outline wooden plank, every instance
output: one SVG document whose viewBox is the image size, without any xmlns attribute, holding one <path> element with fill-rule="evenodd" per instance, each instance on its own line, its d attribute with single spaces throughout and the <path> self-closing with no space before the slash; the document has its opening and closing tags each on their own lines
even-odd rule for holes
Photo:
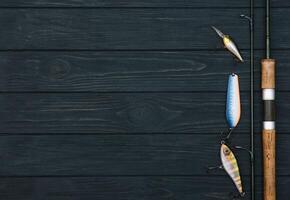
<svg viewBox="0 0 290 200">
<path fill-rule="evenodd" d="M 248 12 L 248 8 L 230 9 L 211 9 L 160 9 L 156 8 L 146 9 L 107 9 L 1 9 L 0 16 L 0 23 L 4 28 L 0 32 L 0 44 L 1 50 L 14 49 L 55 49 L 80 49 L 97 50 L 120 49 L 124 50 L 149 49 L 193 49 L 197 50 L 204 49 L 219 49 L 223 47 L 217 36 L 209 26 L 214 25 L 220 28 L 226 33 L 230 33 L 242 49 L 249 48 L 248 23 L 241 21 L 239 14 Z M 289 12 L 290 8 L 274 8 L 272 11 L 273 30 L 280 30 L 278 31 L 273 31 L 272 38 L 273 39 L 272 48 L 290 48 L 289 28 L 287 21 L 283 19 Z M 256 48 L 264 48 L 264 33 L 263 29 L 264 21 L 264 9 L 256 9 L 256 39 L 255 43 Z"/>
<path fill-rule="evenodd" d="M 77 200 L 81 199 L 92 200 L 98 199 L 107 200 L 143 199 L 158 200 L 166 200 L 170 199 L 183 200 L 193 200 L 191 199 L 207 200 L 218 199 L 216 200 L 230 199 L 232 193 L 236 192 L 228 177 L 164 177 L 159 177 L 73 177 L 65 177 L 53 178 L 49 177 L 31 178 L 1 178 L 0 183 L 0 195 L 1 199 L 10 200 L 36 200 L 40 199 L 49 200 Z M 287 200 L 289 195 L 289 177 L 278 177 L 277 188 L 277 197 L 281 200 Z M 256 187 L 257 188 L 256 195 L 257 199 L 262 199 L 262 180 L 258 177 Z M 247 193 L 245 198 L 249 198 L 249 189 L 248 178 L 245 178 L 244 186 Z"/>
<path fill-rule="evenodd" d="M 0 30 L 0 50 L 15 49 L 35 49 L 39 50 L 48 49 L 87 49 L 91 50 L 126 49 L 132 50 L 141 49 L 193 49 L 197 50 L 204 49 L 218 49 L 222 48 L 221 42 L 210 26 L 215 25 L 231 35 L 234 38 L 241 48 L 249 48 L 248 23 L 240 19 L 239 15 L 242 13 L 247 13 L 249 9 L 244 8 L 240 9 L 222 9 L 1 9 L 0 16 L 0 25 L 5 28 Z M 283 17 L 289 13 L 289 8 L 283 9 L 273 9 L 273 30 L 280 30 L 273 33 L 273 48 L 289 48 L 289 37 L 288 39 L 289 27 Z M 256 48 L 262 48 L 264 44 L 262 27 L 264 23 L 261 16 L 263 16 L 263 9 L 257 9 L 256 32 Z"/>
<path fill-rule="evenodd" d="M 197 91 L 226 91 L 227 81 L 228 74 L 234 71 L 240 75 L 240 85 L 242 91 L 249 91 L 249 51 L 241 51 L 246 60 L 245 64 L 235 65 L 228 52 L 222 51 L 194 51 L 190 52 L 178 51 L 148 51 L 136 51 L 138 52 L 125 51 L 85 52 L 81 51 L 71 52 L 67 51 L 61 52 L 55 52 L 48 51 L 44 52 L 0 52 L 0 92 L 58 92 L 62 91 L 67 92 L 75 91 L 84 92 L 88 91 L 99 92 L 113 92 L 172 91 L 186 92 Z M 278 60 L 277 81 L 277 91 L 289 91 L 289 77 L 290 69 L 289 65 L 290 61 L 289 55 L 290 51 L 273 51 L 273 56 Z M 263 55 L 262 51 L 256 51 L 255 80 L 256 91 L 259 91 L 260 75 L 260 59 Z"/>
<path fill-rule="evenodd" d="M 71 136 L 1 136 L 0 146 L 1 154 L 5 160 L 0 167 L 0 176 L 76 176 L 121 175 L 167 175 L 171 174 L 178 175 L 207 175 L 206 167 L 219 164 L 218 154 L 219 150 L 219 138 L 218 132 L 216 136 L 200 135 L 195 136 L 191 135 L 147 135 L 128 136 L 124 135 L 102 136 L 75 135 Z M 243 172 L 248 173 L 248 168 L 245 167 L 249 160 L 246 153 L 242 153 Z M 240 137 L 242 145 L 248 142 L 247 136 Z M 213 174 L 223 174 L 223 172 L 213 172 Z"/>
<path fill-rule="evenodd" d="M 220 141 L 219 132 L 214 135 L 199 134 L 195 135 L 183 134 L 164 135 L 160 134 L 154 135 L 113 135 L 109 136 L 101 135 L 100 136 L 94 135 L 50 136 L 46 135 L 14 136 L 1 136 L 0 144 L 1 156 L 4 161 L 0 166 L 0 176 L 91 176 L 153 176 L 160 175 L 165 176 L 169 175 L 188 176 L 205 176 L 226 175 L 223 170 L 207 172 L 207 166 L 216 166 L 220 164 L 219 152 L 220 148 Z M 277 175 L 290 175 L 288 157 L 290 152 L 290 148 L 287 141 L 290 139 L 290 134 L 280 134 L 277 141 L 279 145 L 277 152 L 278 157 L 277 162 Z M 250 165 L 249 154 L 241 150 L 234 150 L 239 162 L 241 173 L 244 176 L 249 174 Z M 236 133 L 232 139 L 233 145 L 240 145 L 246 147 L 249 145 L 249 135 L 244 135 Z M 257 135 L 256 140 L 256 162 L 261 164 L 261 152 L 257 150 L 262 148 L 259 139 L 262 136 Z M 261 175 L 261 166 L 257 164 L 257 175 Z"/>
<path fill-rule="evenodd" d="M 0 43 L 1 49 L 92 49 L 215 49 L 220 46 L 216 34 L 211 30 L 210 26 L 215 25 L 222 28 L 225 32 L 230 33 L 240 45 L 241 48 L 248 48 L 249 44 L 248 31 L 248 23 L 236 23 L 241 19 L 237 16 L 241 13 L 246 13 L 248 9 L 227 9 L 227 13 L 222 9 L 115 9 L 34 9 L 2 9 L 0 15 L 1 18 L 0 23 L 6 29 L 1 29 L 0 34 L 1 38 Z M 288 37 L 289 27 L 283 17 L 289 13 L 289 8 L 282 8 L 280 9 L 273 9 L 273 30 L 280 30 L 273 33 L 273 48 L 289 48 L 290 41 Z M 264 46 L 262 26 L 264 24 L 262 19 L 263 13 L 263 9 L 257 9 L 256 32 L 256 47 L 261 48 Z"/>
<path fill-rule="evenodd" d="M 193 200 L 191 199 L 207 200 L 218 199 L 216 200 L 230 199 L 229 193 L 235 193 L 235 189 L 227 177 L 90 177 L 78 178 L 70 177 L 56 178 L 45 177 L 41 178 L 1 178 L 0 183 L 0 197 L 6 200 L 36 200 L 40 199 L 49 200 L 77 200 L 81 199 L 92 200 L 98 199 L 107 200 L 143 199 L 158 200 L 166 200 L 170 199 L 183 200 Z M 289 177 L 278 177 L 277 198 L 281 200 L 287 200 L 289 195 Z M 261 199 L 262 191 L 262 180 L 258 177 L 256 199 Z M 245 198 L 249 198 L 249 187 L 247 183 L 245 186 L 247 193 Z"/>
<path fill-rule="evenodd" d="M 225 118 L 225 101 L 226 97 L 225 93 L 214 93 L 209 93 L 120 93 L 105 93 L 101 94 L 87 93 L 61 94 L 57 93 L 21 94 L 1 94 L 0 99 L 0 117 L 1 133 L 8 134 L 72 134 L 76 133 L 105 134 L 111 134 L 120 133 L 124 134 L 139 133 L 215 133 L 225 130 L 227 126 Z M 290 93 L 277 93 L 277 108 L 278 112 L 283 111 L 277 121 L 278 133 L 284 133 L 289 131 L 289 111 Z M 242 118 L 236 131 L 243 133 L 248 133 L 249 129 L 249 105 L 248 103 L 249 95 L 242 93 Z M 257 93 L 256 102 L 256 130 L 259 131 L 261 118 L 260 111 L 261 104 Z"/>
<path fill-rule="evenodd" d="M 0 195 L 1 199 L 10 200 L 37 200 L 41 199 L 46 200 L 80 200 L 78 199 L 93 200 L 99 199 L 106 200 L 131 200 L 135 199 L 166 200 L 170 199 L 181 200 L 188 200 L 197 199 L 201 200 L 224 199 L 230 199 L 230 192 L 236 193 L 235 188 L 227 177 L 159 177 L 81 177 L 77 178 L 73 177 L 65 177 L 53 178 L 49 177 L 31 178 L 0 178 Z M 289 193 L 289 177 L 279 177 L 278 182 L 278 198 L 281 200 L 287 200 Z M 257 199 L 261 199 L 261 179 L 257 185 Z M 245 187 L 247 192 L 249 190 L 248 183 Z M 245 198 L 249 198 L 248 193 Z"/>
<path fill-rule="evenodd" d="M 42 133 L 60 134 L 83 133 L 91 133 L 95 134 L 110 133 L 177 133 L 216 133 L 226 129 L 225 112 L 225 93 L 117 93 L 104 93 L 100 94 L 88 93 L 76 93 L 70 94 L 54 93 L 24 94 L 18 93 L 16 94 L 1 94 L 0 99 L 0 119 L 1 133 L 19 134 Z M 242 94 L 243 114 L 238 130 L 245 133 L 249 131 L 248 95 Z M 286 116 L 278 120 L 278 127 L 285 132 L 289 126 Z M 288 93 L 284 94 L 278 108 L 282 108 L 289 109 L 288 101 L 289 97 Z M 260 121 L 260 114 L 256 119 Z M 257 114 L 260 107 L 260 104 L 257 108 Z"/>
<path fill-rule="evenodd" d="M 44 0 L 40 1 L 32 0 L 2 0 L 0 3 L 0 7 L 44 7 L 88 7 L 106 7 L 110 8 L 121 7 L 164 7 L 168 8 L 175 7 L 211 7 L 216 8 L 223 7 L 221 8 L 228 7 L 248 7 L 250 2 L 244 1 L 218 0 L 200 0 L 190 1 L 188 0 L 184 1 L 172 0 L 168 1 L 164 0 L 122 0 L 118 1 L 110 0 L 105 1 L 99 0 L 84 0 L 80 1 L 70 0 L 62 0 L 61 2 L 57 0 Z M 272 7 L 282 7 L 289 6 L 289 1 L 285 0 L 276 0 L 272 2 Z M 255 7 L 264 7 L 264 2 L 261 0 L 255 0 Z"/>
<path fill-rule="evenodd" d="M 184 1 L 172 0 L 168 1 L 164 0 L 133 0 L 135 1 L 129 0 L 122 0 L 118 1 L 110 0 L 105 1 L 99 0 L 84 0 L 80 1 L 70 0 L 64 0 L 60 1 L 56 0 L 44 0 L 40 1 L 32 0 L 1 0 L 0 7 L 8 7 L 6 6 L 13 7 L 106 7 L 110 8 L 121 7 L 164 7 L 168 8 L 173 7 L 248 7 L 250 2 L 244 1 L 218 0 L 203 0 L 187 1 L 189 0 Z M 285 5 L 289 5 L 286 0 L 273 1 L 274 6 Z M 258 6 L 263 6 L 262 0 L 257 0 L 255 4 Z"/>
</svg>

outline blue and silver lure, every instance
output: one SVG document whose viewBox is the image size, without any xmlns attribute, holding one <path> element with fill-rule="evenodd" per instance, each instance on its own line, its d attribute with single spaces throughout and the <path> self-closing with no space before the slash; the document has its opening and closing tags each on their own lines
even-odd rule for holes
<svg viewBox="0 0 290 200">
<path fill-rule="evenodd" d="M 234 74 L 229 75 L 228 84 L 227 94 L 226 111 L 226 117 L 228 125 L 229 125 L 230 131 L 234 129 L 237 125 L 239 122 L 241 114 L 240 92 L 239 85 L 239 79 L 238 75 L 233 73 Z"/>
</svg>

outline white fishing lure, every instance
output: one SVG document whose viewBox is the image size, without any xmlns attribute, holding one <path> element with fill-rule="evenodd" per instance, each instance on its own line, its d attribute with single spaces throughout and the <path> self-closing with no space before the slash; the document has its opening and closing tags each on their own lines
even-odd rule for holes
<svg viewBox="0 0 290 200">
<path fill-rule="evenodd" d="M 213 26 L 212 25 L 213 30 L 217 33 L 220 38 L 222 38 L 223 43 L 225 48 L 229 50 L 234 56 L 238 58 L 239 61 L 244 62 L 244 61 L 236 45 L 231 38 L 227 35 L 226 35 L 220 31 L 220 30 Z"/>
<path fill-rule="evenodd" d="M 234 74 L 229 75 L 227 93 L 226 112 L 226 118 L 230 129 L 232 129 L 236 127 L 239 122 L 241 114 L 240 92 L 239 85 L 239 79 L 238 75 L 233 73 Z"/>
</svg>

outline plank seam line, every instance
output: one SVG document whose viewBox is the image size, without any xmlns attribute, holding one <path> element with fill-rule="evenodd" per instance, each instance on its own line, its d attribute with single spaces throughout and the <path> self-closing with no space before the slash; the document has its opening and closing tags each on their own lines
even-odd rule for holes
<svg viewBox="0 0 290 200">
<path fill-rule="evenodd" d="M 198 51 L 199 52 L 203 52 L 207 51 L 214 52 L 218 51 L 224 52 L 224 48 L 212 48 L 192 49 L 188 48 L 184 49 L 184 48 L 177 49 L 172 48 L 168 49 L 151 49 L 147 48 L 149 49 L 0 49 L 0 52 L 159 52 L 157 51 L 164 52 L 190 52 L 190 51 L 194 52 Z M 290 50 L 290 48 L 272 48 L 273 51 L 286 51 Z M 255 51 L 263 51 L 266 49 L 262 48 L 256 48 Z M 247 48 L 240 48 L 241 51 L 249 51 L 249 49 Z"/>
<path fill-rule="evenodd" d="M 223 6 L 211 6 L 213 7 L 207 6 L 158 6 L 113 6 L 115 7 L 109 6 L 0 6 L 0 9 L 73 9 L 122 9 L 149 9 L 197 9 L 224 9 L 229 10 L 244 9 L 248 9 L 251 7 L 247 6 L 237 6 L 233 7 Z M 278 9 L 281 8 L 289 8 L 290 6 L 273 6 L 272 8 Z M 256 6 L 253 8 L 258 9 L 266 8 L 263 6 Z"/>
<path fill-rule="evenodd" d="M 204 136 L 219 136 L 216 132 L 196 133 L 181 133 L 175 132 L 171 133 L 161 132 L 154 133 L 150 132 L 151 133 L 0 133 L 0 137 L 20 137 L 18 136 L 25 137 L 29 137 L 33 136 L 42 137 L 59 137 L 80 136 L 85 136 L 83 137 L 89 136 L 102 137 L 127 136 L 146 136 L 150 137 L 157 136 L 195 136 L 199 135 Z M 248 132 L 240 131 L 237 133 L 234 134 L 236 135 L 244 136 L 249 133 Z M 283 132 L 279 131 L 278 135 L 289 135 L 289 132 Z M 256 131 L 255 135 L 260 137 L 260 132 Z"/>
<path fill-rule="evenodd" d="M 226 175 L 221 175 L 211 174 L 210 176 L 205 174 L 201 175 L 194 175 L 190 174 L 186 175 L 178 175 L 174 174 L 162 175 L 148 175 L 145 174 L 141 175 L 34 175 L 21 175 L 1 176 L 0 174 L 0 178 L 124 178 L 128 177 L 132 178 L 137 177 L 135 178 L 142 177 L 173 177 L 171 178 L 178 177 L 201 177 L 208 178 L 225 177 L 229 177 Z M 290 175 L 276 175 L 279 177 L 290 177 Z M 262 175 L 257 175 L 254 177 L 262 177 Z M 250 175 L 244 175 L 244 177 L 250 177 Z"/>
<path fill-rule="evenodd" d="M 168 91 L 75 91 L 71 90 L 73 91 L 0 91 L 0 95 L 6 95 L 13 94 L 17 95 L 26 94 L 206 94 L 213 93 L 220 94 L 224 94 L 227 92 L 225 91 L 213 91 L 209 90 L 195 91 L 172 91 L 174 90 Z M 281 93 L 285 94 L 286 93 L 290 93 L 290 91 L 288 90 L 277 90 L 276 89 L 277 93 Z M 245 94 L 250 92 L 247 90 L 242 90 L 241 93 Z M 255 89 L 255 93 L 259 93 L 259 91 Z"/>
<path fill-rule="evenodd" d="M 216 93 L 220 94 L 222 93 L 226 93 L 226 91 L 0 91 L 0 95 L 11 94 L 16 94 L 14 95 L 21 94 L 19 95 L 24 94 L 144 94 L 169 94 L 183 94 L 181 93 L 188 94 L 192 93 L 194 94 L 199 93 L 203 94 L 212 93 Z M 248 93 L 248 91 L 241 91 L 241 93 Z"/>
</svg>

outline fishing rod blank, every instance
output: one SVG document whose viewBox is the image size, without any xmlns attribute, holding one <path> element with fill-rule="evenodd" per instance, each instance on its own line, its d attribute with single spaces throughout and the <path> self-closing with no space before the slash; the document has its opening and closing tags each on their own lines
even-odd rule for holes
<svg viewBox="0 0 290 200">
<path fill-rule="evenodd" d="M 255 148 L 254 119 L 254 16 L 254 0 L 250 0 L 250 17 L 242 14 L 241 17 L 247 19 L 250 25 L 250 131 L 251 129 L 250 135 L 251 141 L 250 139 L 251 165 L 251 179 L 250 183 L 251 189 L 251 200 L 255 200 L 255 150 L 254 146 Z"/>
</svg>

